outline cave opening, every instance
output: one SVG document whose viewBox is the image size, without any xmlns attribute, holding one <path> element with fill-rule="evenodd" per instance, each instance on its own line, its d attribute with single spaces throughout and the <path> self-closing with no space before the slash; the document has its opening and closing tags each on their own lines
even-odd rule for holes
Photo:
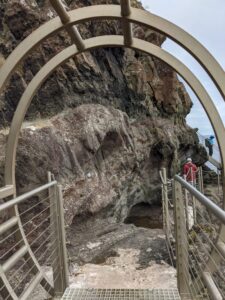
<svg viewBox="0 0 225 300">
<path fill-rule="evenodd" d="M 163 216 L 162 207 L 161 205 L 151 204 L 143 202 L 142 202 L 133 206 L 130 210 L 128 214 L 128 215 L 124 221 L 125 224 L 132 224 L 136 226 L 137 227 L 141 227 L 151 229 L 163 229 Z"/>
</svg>

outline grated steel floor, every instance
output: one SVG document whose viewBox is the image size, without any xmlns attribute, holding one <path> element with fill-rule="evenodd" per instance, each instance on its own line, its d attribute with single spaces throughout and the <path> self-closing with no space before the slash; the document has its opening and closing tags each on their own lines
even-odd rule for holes
<svg viewBox="0 0 225 300">
<path fill-rule="evenodd" d="M 107 300 L 112 300 L 110 299 L 117 300 L 181 300 L 177 289 L 169 289 L 165 290 L 161 289 L 155 289 L 151 290 L 145 289 L 90 289 L 92 288 L 86 289 L 79 289 L 67 288 L 64 295 L 61 300 L 79 300 L 77 299 L 94 300 L 98 299 Z"/>
</svg>

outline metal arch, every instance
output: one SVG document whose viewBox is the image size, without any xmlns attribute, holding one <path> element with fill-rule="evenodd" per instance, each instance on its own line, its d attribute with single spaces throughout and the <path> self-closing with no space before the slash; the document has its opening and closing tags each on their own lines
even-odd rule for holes
<svg viewBox="0 0 225 300">
<path fill-rule="evenodd" d="M 67 60 L 80 52 L 74 45 L 72 45 L 61 52 L 51 59 L 36 75 L 32 80 L 25 91 L 19 103 L 13 119 L 8 140 L 6 160 L 6 179 L 14 182 L 15 178 L 15 165 L 16 151 L 20 129 L 26 112 L 33 97 L 40 86 L 45 80 L 56 68 Z M 224 139 L 225 133 L 225 129 L 223 123 L 217 110 L 215 107 L 213 102 L 208 94 L 197 78 L 195 76 L 183 63 L 164 50 L 148 42 L 134 38 L 132 44 L 131 49 L 142 51 L 148 54 L 150 54 L 164 61 L 180 74 L 183 78 L 191 87 L 202 104 L 209 118 L 216 133 L 221 151 L 222 161 L 224 163 L 225 153 L 225 143 Z M 85 41 L 85 49 L 88 50 L 95 48 L 112 46 L 115 47 L 126 47 L 124 44 L 123 36 L 100 36 L 98 37 L 89 39 Z M 218 236 L 223 238 L 225 235 L 225 230 L 224 226 L 221 226 Z M 211 255 L 212 258 L 218 260 L 218 256 L 215 250 Z M 213 267 L 211 264 L 210 267 L 213 271 Z"/>
<path fill-rule="evenodd" d="M 5 176 L 7 185 L 11 183 L 15 184 L 15 158 L 19 132 L 25 115 L 31 101 L 37 90 L 43 82 L 58 66 L 62 64 L 71 57 L 81 52 L 73 45 L 72 45 L 58 54 L 47 63 L 36 75 L 32 80 L 25 91 L 19 103 L 12 122 L 12 127 L 11 125 L 8 141 L 6 155 Z M 225 131 L 223 123 L 213 102 L 204 88 L 198 80 L 185 65 L 170 54 L 158 47 L 145 41 L 133 38 L 133 45 L 129 47 L 136 50 L 143 51 L 156 57 L 164 61 L 180 74 L 192 88 L 202 104 L 212 124 L 217 136 L 221 151 L 222 161 L 225 162 L 225 146 L 224 139 Z M 110 46 L 116 47 L 120 46 L 125 47 L 123 41 L 122 36 L 99 36 L 101 37 L 92 38 L 85 41 L 85 49 L 88 50 L 105 46 L 109 47 Z"/>
<path fill-rule="evenodd" d="M 70 21 L 70 18 L 64 6 L 61 1 L 62 0 L 49 0 L 52 6 L 59 16 L 61 21 L 63 25 L 67 25 Z M 71 38 L 71 39 L 80 51 L 84 50 L 84 45 L 83 40 L 76 26 L 74 25 L 69 27 L 67 26 L 65 27 L 67 32 Z"/>
<path fill-rule="evenodd" d="M 169 36 L 175 41 L 182 46 L 197 59 L 210 76 L 225 100 L 225 80 L 224 71 L 207 50 L 196 40 L 180 28 L 161 18 L 147 12 L 132 8 L 131 14 L 125 17 L 121 16 L 120 6 L 104 5 L 102 6 L 95 6 L 78 9 L 69 13 L 70 18 L 70 22 L 64 26 L 58 18 L 55 19 L 42 26 L 20 44 L 7 60 L 1 69 L 0 74 L 0 92 L 4 87 L 9 77 L 18 65 L 30 52 L 35 47 L 51 35 L 64 28 L 86 21 L 94 19 L 121 19 L 127 23 L 132 22 L 151 28 L 153 28 Z M 177 71 L 189 84 L 195 92 L 204 107 L 215 130 L 218 140 L 221 152 L 223 166 L 225 162 L 225 142 L 223 139 L 225 129 L 218 113 L 213 103 L 199 81 L 194 76 L 183 64 L 161 49 L 147 42 L 133 39 L 131 48 L 140 50 L 153 55 L 163 60 Z M 34 77 L 24 94 L 23 101 L 19 103 L 12 125 L 7 146 L 5 176 L 6 184 L 15 185 L 15 159 L 19 130 L 23 120 L 24 116 L 18 109 L 19 107 L 24 109 L 24 115 L 35 91 L 30 87 L 35 87 L 34 79 L 40 79 L 36 87 L 36 90 L 53 70 L 51 63 L 56 62 L 56 67 L 67 59 L 62 57 L 62 61 L 57 63 L 56 58 L 61 57 L 58 55 L 43 67 L 39 73 Z M 84 42 L 88 49 L 106 46 L 123 46 L 127 34 L 124 29 L 124 37 L 114 37 L 114 40 L 109 36 L 90 39 Z M 220 236 L 225 236 L 225 230 L 223 226 L 220 232 Z M 36 77 L 44 72 L 42 71 L 46 71 L 46 77 Z M 72 56 L 79 52 L 73 45 L 73 53 Z M 102 43 L 96 43 L 102 39 Z M 12 165 L 11 169 L 7 166 Z M 223 167 L 223 175 L 225 174 Z M 223 190 L 225 191 L 223 182 Z M 115 40 L 120 38 L 122 40 Z M 64 51 L 72 48 L 70 47 Z"/>
<path fill-rule="evenodd" d="M 121 16 L 121 7 L 118 5 L 98 5 L 94 6 L 84 7 L 68 12 L 70 21 L 65 25 L 63 25 L 58 17 L 41 26 L 23 41 L 19 45 L 8 58 L 2 67 L 0 73 L 0 94 L 9 77 L 15 69 L 18 64 L 29 54 L 31 50 L 51 35 L 59 31 L 59 30 L 79 23 L 96 19 L 123 19 L 125 17 Z M 206 48 L 199 43 L 195 38 L 174 24 L 160 17 L 143 10 L 134 8 L 130 8 L 131 14 L 126 17 L 128 21 L 154 29 L 168 36 L 188 51 L 192 56 L 196 58 L 212 79 L 220 92 L 225 101 L 225 74 L 223 69 Z"/>
</svg>

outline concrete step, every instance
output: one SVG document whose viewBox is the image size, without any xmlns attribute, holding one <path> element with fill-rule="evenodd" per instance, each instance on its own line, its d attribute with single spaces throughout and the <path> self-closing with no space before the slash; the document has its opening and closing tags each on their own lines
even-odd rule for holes
<svg viewBox="0 0 225 300">
<path fill-rule="evenodd" d="M 181 300 L 179 293 L 177 289 L 152 289 L 154 290 L 146 289 L 91 289 L 93 288 L 85 289 L 81 289 L 67 288 L 61 300 L 79 300 L 77 299 L 94 300 L 100 299 L 109 300 L 111 299 L 116 300 L 123 300 L 121 299 L 128 300 Z"/>
</svg>

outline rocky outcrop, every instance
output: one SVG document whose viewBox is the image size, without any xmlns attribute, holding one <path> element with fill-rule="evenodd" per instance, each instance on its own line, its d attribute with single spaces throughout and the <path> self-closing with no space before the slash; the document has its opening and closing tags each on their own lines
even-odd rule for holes
<svg viewBox="0 0 225 300">
<path fill-rule="evenodd" d="M 98 213 L 108 207 L 107 214 L 112 215 L 118 220 L 123 220 L 132 206 L 140 202 L 156 203 L 160 201 L 160 187 L 158 171 L 163 166 L 168 168 L 170 177 L 180 169 L 180 165 L 186 157 L 191 155 L 196 163 L 202 164 L 206 157 L 205 150 L 198 145 L 198 139 L 195 132 L 186 125 L 185 117 L 190 111 L 192 103 L 184 87 L 173 70 L 165 64 L 145 54 L 127 49 L 99 49 L 73 58 L 60 67 L 42 86 L 34 99 L 26 117 L 29 122 L 21 134 L 17 156 L 17 188 L 19 194 L 46 181 L 46 172 L 50 170 L 63 185 L 65 202 L 67 210 L 66 218 L 69 225 L 75 216 Z M 23 0 L 6 1 L 0 11 L 0 64 L 4 61 L 16 46 L 20 42 L 42 23 L 55 16 L 47 1 Z M 70 38 L 62 31 L 55 37 L 51 37 L 24 61 L 12 77 L 10 85 L 0 97 L 0 127 L 6 127 L 10 122 L 19 99 L 27 85 L 43 64 L 70 43 Z M 119 34 L 122 30 L 116 21 L 105 22 L 101 21 L 93 23 L 89 22 L 78 27 L 84 38 L 105 33 Z M 136 36 L 150 41 L 160 46 L 165 39 L 163 36 L 150 30 L 136 26 L 134 30 Z M 68 1 L 70 8 L 101 3 L 97 0 L 90 1 Z M 6 133 L 0 135 L 2 150 L 5 144 Z M 139 1 L 132 1 L 133 5 L 140 7 Z M 106 2 L 118 4 L 117 0 Z M 1 168 L 0 179 L 3 182 Z"/>
<path fill-rule="evenodd" d="M 185 157 L 188 147 L 190 152 L 197 157 L 202 149 L 197 144 L 193 146 L 195 142 L 191 130 L 172 123 L 170 119 L 160 118 L 146 118 L 141 121 L 132 120 L 122 111 L 97 104 L 82 105 L 75 109 L 67 111 L 48 120 L 29 124 L 22 132 L 19 142 L 17 157 L 17 188 L 20 193 L 46 182 L 46 172 L 51 171 L 59 182 L 63 183 L 67 222 L 71 223 L 74 216 L 98 213 L 105 208 L 110 208 L 107 213 L 114 216 L 118 220 L 123 220 L 132 206 L 140 202 L 155 203 L 160 201 L 160 190 L 159 169 L 166 166 L 170 171 L 171 175 L 179 170 L 180 163 Z"/>
<path fill-rule="evenodd" d="M 163 279 L 166 288 L 176 285 L 175 270 L 171 267 L 162 228 L 160 168 L 167 167 L 169 178 L 181 170 L 181 166 L 188 156 L 192 157 L 194 162 L 200 165 L 207 159 L 205 148 L 199 145 L 196 132 L 187 126 L 185 118 L 190 111 L 192 105 L 190 97 L 172 69 L 157 59 L 129 49 L 109 48 L 92 51 L 74 57 L 56 70 L 40 88 L 30 107 L 20 136 L 16 159 L 16 175 L 17 193 L 21 194 L 47 182 L 47 171 L 51 171 L 62 186 L 67 227 L 67 246 L 70 262 L 70 274 L 73 281 L 84 286 L 93 287 L 124 288 L 124 277 L 127 281 L 126 287 L 149 288 L 163 287 L 159 278 Z M 28 84 L 46 62 L 72 42 L 65 32 L 61 32 L 55 37 L 50 37 L 18 67 L 4 93 L 0 95 L 0 186 L 4 185 L 4 153 L 9 125 L 18 102 Z M 51 9 L 47 0 L 13 0 L 4 2 L 0 8 L 0 68 L 8 56 L 21 41 L 40 25 L 55 16 L 55 12 Z M 78 28 L 84 38 L 107 33 L 121 34 L 121 25 L 115 21 L 96 21 L 86 23 Z M 151 30 L 134 26 L 134 35 L 160 46 L 166 38 Z M 94 4 L 102 4 L 101 0 L 66 1 L 71 8 Z M 33 207 L 41 194 L 20 206 L 20 211 Z M 39 217 L 48 222 L 48 210 Z M 39 249 L 42 242 L 38 238 L 33 246 Z M 37 231 L 46 233 L 45 222 Z M 39 221 L 33 221 L 28 225 L 35 229 Z M 132 5 L 141 7 L 140 1 L 132 0 Z M 108 0 L 103 2 L 118 4 L 120 0 Z M 33 299 L 39 299 L 42 292 L 32 295 Z M 34 219 L 29 213 L 24 222 Z M 9 249 L 13 246 L 9 243 L 2 248 Z M 33 213 L 40 210 L 40 206 L 35 207 Z M 116 273 L 118 282 L 112 282 Z M 34 238 L 32 234 L 28 240 L 32 242 Z M 97 273 L 93 282 L 93 270 Z M 85 278 L 85 285 L 80 278 Z M 0 216 L 5 220 L 8 216 Z M 154 229 L 142 228 L 146 226 Z"/>
<path fill-rule="evenodd" d="M 34 99 L 27 115 L 28 119 L 39 117 L 47 117 L 52 116 L 66 108 L 73 108 L 85 103 L 98 103 L 108 106 L 112 106 L 126 112 L 130 116 L 135 117 L 142 116 L 175 114 L 179 111 L 186 114 L 190 109 L 191 101 L 187 95 L 180 97 L 175 94 L 184 95 L 184 90 L 177 79 L 175 73 L 164 64 L 146 55 L 129 50 L 115 48 L 117 49 L 99 49 L 76 57 L 70 60 L 57 70 L 43 85 Z M 27 1 L 12 0 L 14 1 L 7 1 L 1 6 L 0 55 L 3 62 L 18 44 L 35 29 L 55 15 L 54 11 L 50 8 L 48 1 L 25 0 Z M 61 32 L 55 37 L 48 38 L 36 51 L 29 55 L 21 66 L 13 76 L 10 85 L 0 99 L 0 126 L 7 126 L 11 120 L 16 106 L 26 86 L 43 65 L 54 55 L 70 44 L 70 40 L 65 32 Z M 107 22 L 97 21 L 93 23 L 88 22 L 78 28 L 84 38 L 107 33 L 116 34 L 121 34 L 120 24 L 115 21 Z M 160 46 L 165 39 L 161 34 L 135 26 L 134 31 L 136 36 L 150 41 Z M 91 1 L 70 1 L 70 8 L 102 3 L 101 1 L 93 0 Z M 132 1 L 134 6 L 142 6 L 138 1 Z M 118 4 L 117 0 L 106 2 Z M 182 101 L 187 103 L 182 109 Z"/>
</svg>

